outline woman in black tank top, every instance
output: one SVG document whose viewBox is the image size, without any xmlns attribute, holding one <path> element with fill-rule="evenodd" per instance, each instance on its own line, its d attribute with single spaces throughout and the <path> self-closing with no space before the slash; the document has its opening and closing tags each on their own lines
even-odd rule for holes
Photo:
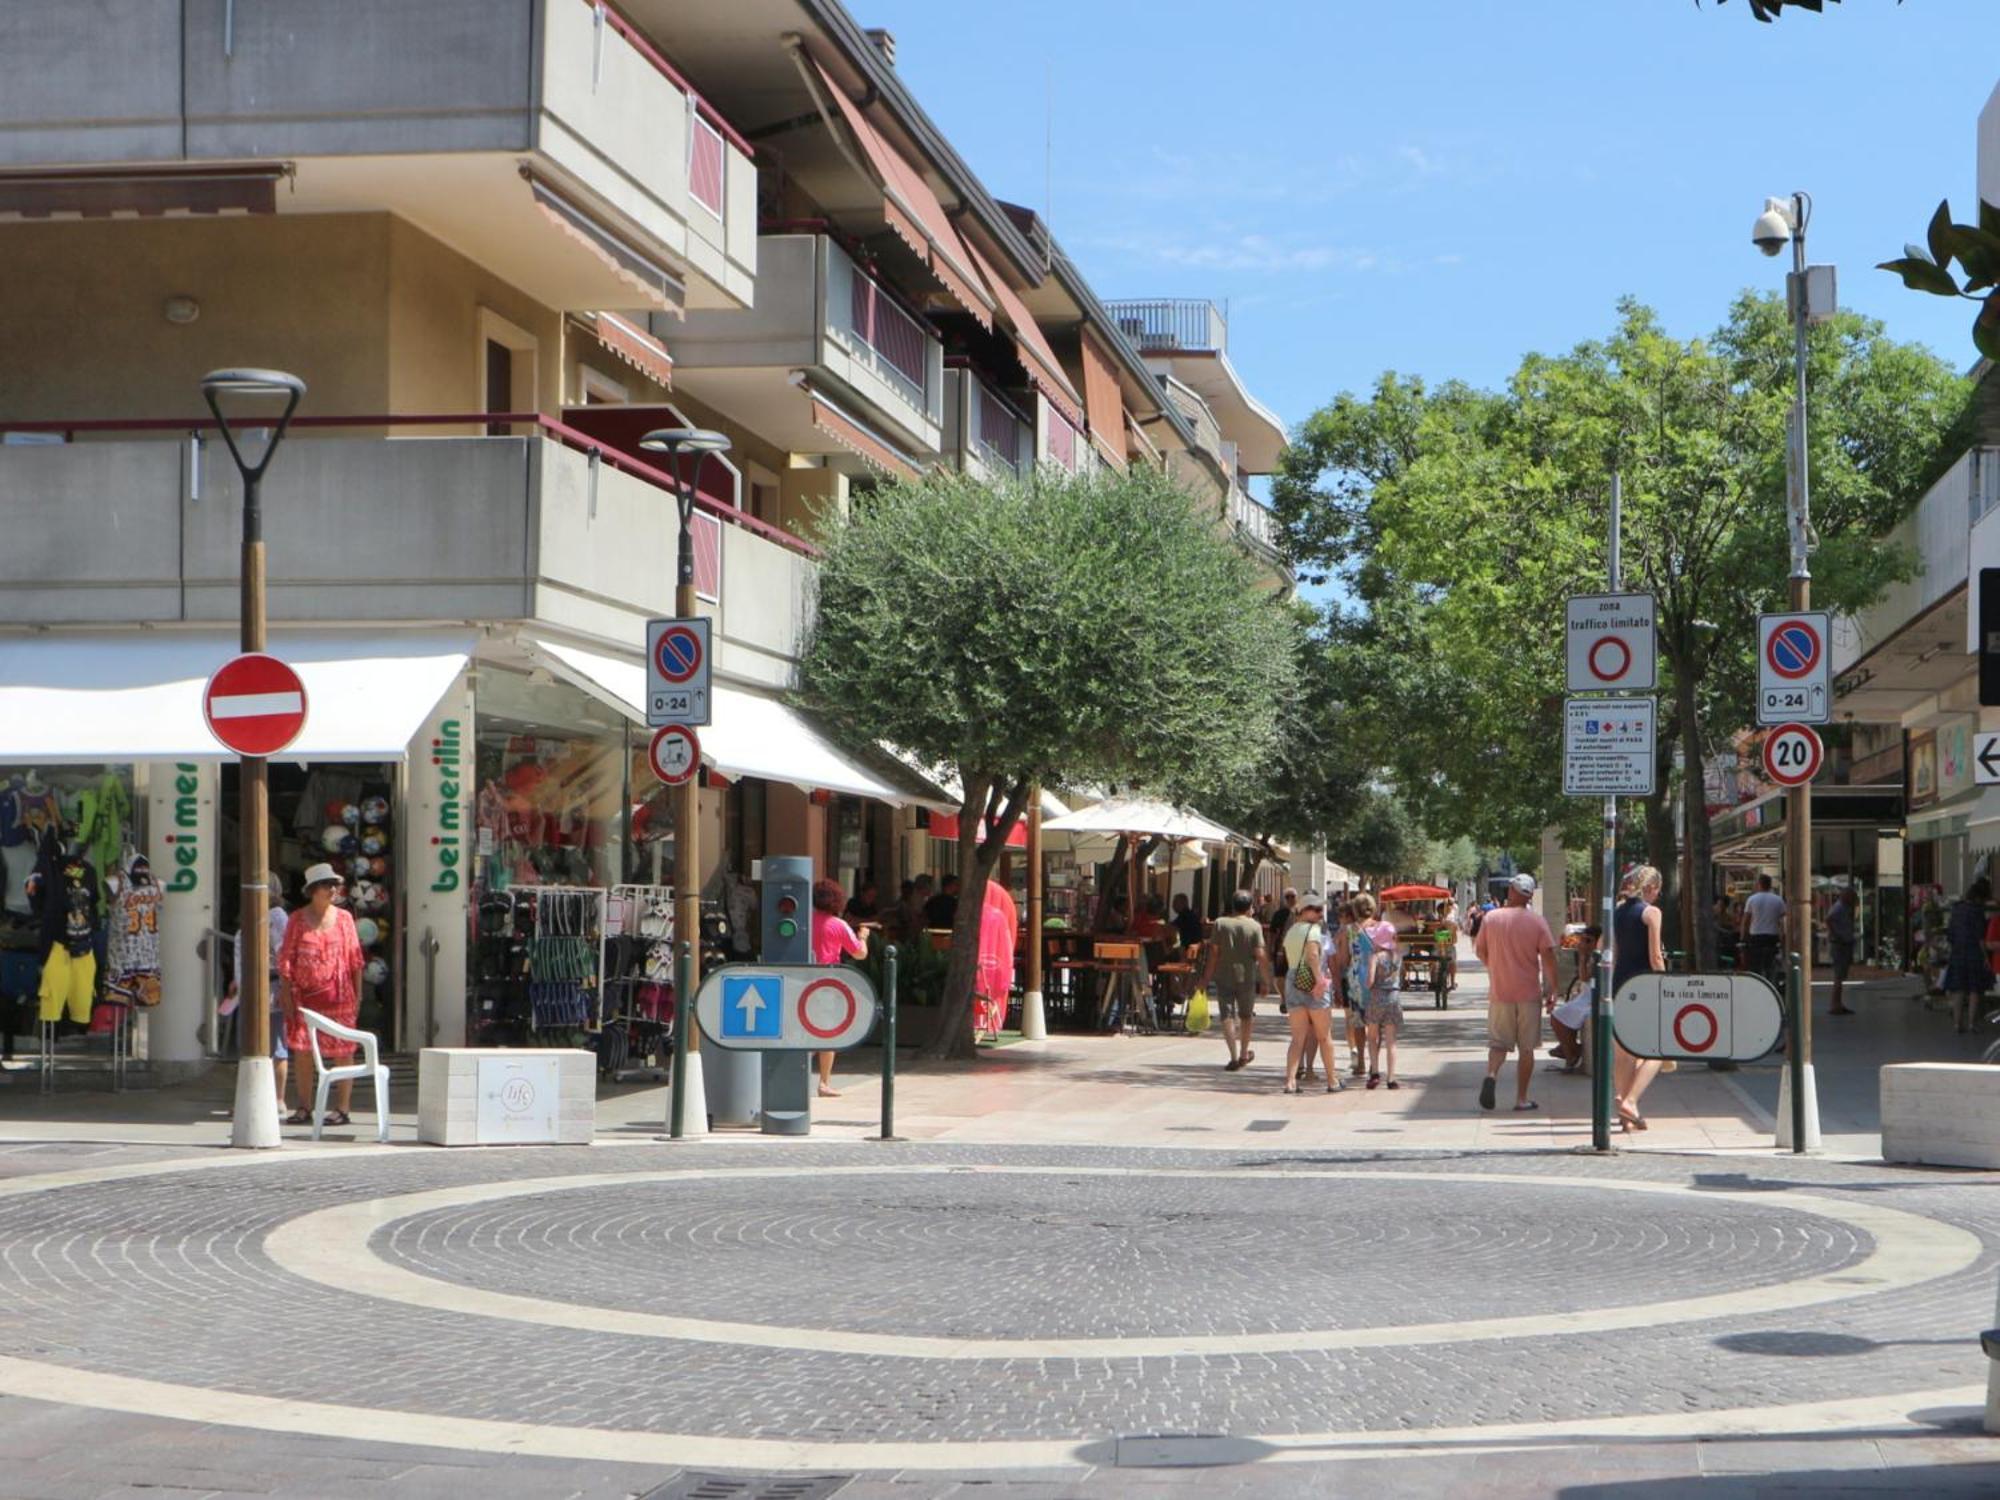
<svg viewBox="0 0 2000 1500">
<path fill-rule="evenodd" d="M 1619 904 L 1614 912 L 1613 995 L 1636 975 L 1665 971 L 1661 914 L 1654 904 L 1663 883 L 1659 870 L 1642 864 L 1629 870 L 1621 883 Z M 1639 1059 L 1614 1042 L 1615 1053 L 1614 1080 L 1617 1108 L 1623 1131 L 1646 1130 L 1648 1123 L 1638 1109 L 1639 1099 L 1661 1071 L 1661 1061 Z"/>
</svg>

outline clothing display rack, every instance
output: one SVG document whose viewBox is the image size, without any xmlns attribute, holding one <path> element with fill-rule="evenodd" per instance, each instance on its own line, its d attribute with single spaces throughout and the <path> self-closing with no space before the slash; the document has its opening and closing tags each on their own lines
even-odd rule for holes
<svg viewBox="0 0 2000 1500">
<path fill-rule="evenodd" d="M 538 1035 L 600 1029 L 603 1017 L 604 947 L 608 894 L 605 888 L 545 885 L 533 887 L 534 929 L 527 942 L 526 965 L 531 1030 Z"/>
<path fill-rule="evenodd" d="M 674 984 L 675 928 L 672 888 L 664 885 L 622 884 L 611 889 L 606 930 L 602 1027 L 598 1038 L 599 1074 L 615 1082 L 638 1076 L 656 1081 L 665 1076 L 676 1009 Z"/>
</svg>

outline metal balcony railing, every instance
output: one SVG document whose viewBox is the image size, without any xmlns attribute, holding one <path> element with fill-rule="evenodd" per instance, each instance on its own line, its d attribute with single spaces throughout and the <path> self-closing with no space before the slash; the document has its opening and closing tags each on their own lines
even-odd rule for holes
<svg viewBox="0 0 2000 1500">
<path fill-rule="evenodd" d="M 1279 525 L 1273 512 L 1240 488 L 1231 491 L 1229 506 L 1230 519 L 1238 531 L 1262 547 L 1274 553 L 1280 552 L 1280 538 Z"/>
<path fill-rule="evenodd" d="M 888 291 L 855 264 L 845 252 L 827 240 L 829 281 L 826 312 L 829 329 L 917 411 L 935 416 L 937 390 L 934 383 L 941 380 L 941 342 L 924 324 L 900 306 Z"/>
<path fill-rule="evenodd" d="M 1016 474 L 1021 470 L 1025 448 L 1029 440 L 1025 426 L 1006 403 L 982 383 L 974 382 L 972 394 L 972 433 L 974 446 L 986 462 Z"/>
<path fill-rule="evenodd" d="M 1120 329 L 1143 353 L 1183 351 L 1219 351 L 1227 349 L 1227 324 L 1223 313 L 1211 302 L 1201 299 L 1141 299 L 1108 301 L 1105 305 Z"/>
</svg>

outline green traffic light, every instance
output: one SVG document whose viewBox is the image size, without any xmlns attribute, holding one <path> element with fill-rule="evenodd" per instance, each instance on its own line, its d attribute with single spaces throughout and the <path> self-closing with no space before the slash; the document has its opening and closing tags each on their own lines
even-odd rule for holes
<svg viewBox="0 0 2000 1500">
<path fill-rule="evenodd" d="M 787 919 L 780 921 L 777 925 L 777 932 L 780 937 L 788 939 L 797 935 L 797 926 L 794 921 Z"/>
</svg>

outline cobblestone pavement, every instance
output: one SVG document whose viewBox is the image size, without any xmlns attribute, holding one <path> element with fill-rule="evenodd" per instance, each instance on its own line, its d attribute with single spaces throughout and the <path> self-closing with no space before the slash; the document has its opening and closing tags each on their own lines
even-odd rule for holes
<svg viewBox="0 0 2000 1500">
<path fill-rule="evenodd" d="M 1381 1155 L 806 1143 L 462 1152 L 404 1150 L 270 1158 L 133 1150 L 76 1158 L 0 1155 L 0 1457 L 30 1407 L 56 1432 L 72 1407 L 35 1407 L 34 1396 L 140 1414 L 170 1450 L 197 1424 L 225 1424 L 246 1453 L 309 1443 L 325 1461 L 374 1464 L 365 1493 L 442 1492 L 479 1451 L 519 1454 L 519 1486 L 480 1493 L 645 1494 L 681 1462 L 860 1474 L 852 1494 L 942 1495 L 973 1472 L 1031 1495 L 1251 1484 L 1287 1494 L 1334 1452 L 1346 1485 L 1388 1445 L 1434 1483 L 1459 1449 L 1560 1448 L 1520 1484 L 1687 1481 L 1693 1439 L 1841 1431 L 1846 1469 L 1881 1476 L 1934 1427 L 1960 1445 L 2000 1260 L 2000 1176 L 1869 1169 L 1832 1162 L 1518 1153 Z M 1139 1468 L 1144 1434 L 1225 1435 L 1226 1469 Z M 52 1444 L 39 1465 L 76 1458 L 83 1494 L 106 1454 Z"/>
</svg>

